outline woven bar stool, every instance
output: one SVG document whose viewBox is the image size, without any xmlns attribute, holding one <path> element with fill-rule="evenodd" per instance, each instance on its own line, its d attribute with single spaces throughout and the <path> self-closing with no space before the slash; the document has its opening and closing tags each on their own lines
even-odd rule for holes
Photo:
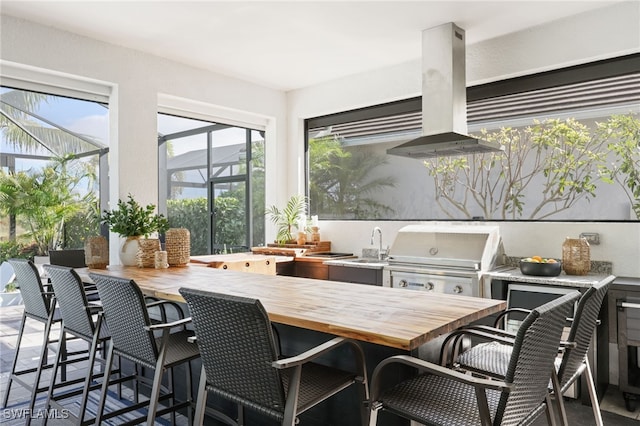
<svg viewBox="0 0 640 426">
<path fill-rule="evenodd" d="M 187 302 L 192 316 L 203 364 L 197 400 L 195 425 L 203 424 L 205 412 L 231 425 L 243 425 L 243 406 L 252 409 L 287 426 L 297 424 L 299 414 L 352 385 L 357 385 L 362 403 L 359 407 L 363 426 L 367 424 L 368 414 L 364 404 L 368 397 L 366 365 L 361 347 L 355 341 L 337 337 L 291 358 L 280 358 L 276 339 L 265 309 L 259 300 L 182 288 L 180 292 Z M 355 371 L 346 371 L 312 362 L 324 354 L 344 345 L 350 348 L 354 356 Z M 238 421 L 219 413 L 206 410 L 208 392 L 238 404 Z"/>
<path fill-rule="evenodd" d="M 401 355 L 388 358 L 379 364 L 373 372 L 371 392 L 371 426 L 376 425 L 380 409 L 423 424 L 470 425 L 514 425 L 527 424 L 539 416 L 546 408 L 548 421 L 553 424 L 553 412 L 547 386 L 552 373 L 565 319 L 580 296 L 576 290 L 532 311 L 524 320 L 515 338 L 506 376 L 501 380 L 480 378 L 409 356 Z M 415 367 L 419 373 L 416 377 L 409 379 L 383 390 L 380 383 L 383 372 L 388 366 L 399 363 Z"/>
<path fill-rule="evenodd" d="M 66 409 L 69 416 L 73 418 L 78 425 L 92 424 L 96 418 L 85 418 L 89 392 L 101 388 L 102 384 L 99 378 L 105 379 L 101 373 L 94 373 L 94 367 L 97 362 L 105 364 L 104 357 L 99 356 L 99 352 L 106 353 L 106 346 L 110 340 L 109 330 L 103 322 L 101 313 L 102 309 L 100 305 L 90 303 L 87 299 L 86 288 L 76 271 L 69 267 L 45 265 L 44 268 L 50 278 L 52 287 L 56 296 L 62 319 L 62 328 L 66 334 L 72 335 L 86 342 L 90 345 L 88 363 L 85 376 L 78 380 L 56 382 L 57 371 L 62 363 L 59 350 L 54 365 L 47 400 L 46 408 Z M 77 415 L 69 411 L 63 402 L 81 395 L 79 411 Z M 111 384 L 118 384 L 132 378 L 128 377 L 119 377 L 111 381 Z M 84 383 L 82 387 L 72 387 L 77 383 Z M 119 369 L 110 373 L 119 373 Z M 57 388 L 64 388 L 57 392 Z M 45 416 L 45 424 L 48 422 Z"/>
<path fill-rule="evenodd" d="M 581 376 L 586 380 L 595 420 L 597 426 L 603 426 L 601 414 L 594 381 L 588 361 L 588 350 L 598 322 L 598 316 L 605 296 L 612 282 L 607 282 L 594 285 L 585 291 L 578 302 L 575 313 L 570 319 L 571 327 L 566 342 L 562 342 L 560 349 L 563 357 L 556 359 L 555 368 L 557 373 L 552 376 L 552 385 L 550 391 L 553 391 L 563 425 L 568 425 L 562 394 Z M 492 377 L 502 378 L 507 374 L 508 363 L 512 350 L 513 334 L 493 327 L 481 326 L 471 326 L 458 330 L 449 336 L 450 342 L 464 335 L 491 341 L 487 343 L 481 343 L 460 354 L 457 358 L 448 362 L 453 367 Z M 520 308 L 508 309 L 500 314 L 496 320 L 496 326 L 510 313 L 524 311 Z"/>
<path fill-rule="evenodd" d="M 16 382 L 31 391 L 29 406 L 29 413 L 33 412 L 37 395 L 48 390 L 49 385 L 41 386 L 41 376 L 44 369 L 52 368 L 53 364 L 48 364 L 48 353 L 51 345 L 58 343 L 59 356 L 64 360 L 69 356 L 79 355 L 87 351 L 66 352 L 66 334 L 61 331 L 57 340 L 51 337 L 52 326 L 60 323 L 62 319 L 53 292 L 47 291 L 33 262 L 25 259 L 9 259 L 8 261 L 14 270 L 16 278 L 24 303 L 24 309 L 16 345 L 16 350 L 12 365 L 6 390 L 3 400 L 3 408 L 7 407 L 9 396 L 13 383 Z M 44 332 L 40 355 L 36 366 L 17 371 L 17 367 L 25 325 L 28 319 L 34 320 L 44 324 Z M 66 372 L 67 362 L 65 362 L 62 371 L 62 378 L 66 381 Z M 35 372 L 35 377 L 32 382 L 25 378 Z M 26 424 L 30 424 L 31 416 L 27 416 Z"/>
<path fill-rule="evenodd" d="M 103 307 L 104 318 L 111 334 L 111 342 L 107 353 L 105 377 L 109 377 L 114 354 L 134 363 L 154 370 L 152 388 L 148 400 L 133 403 L 126 409 L 104 412 L 109 385 L 107 379 L 103 381 L 96 424 L 100 424 L 104 420 L 147 407 L 146 423 L 153 426 L 156 417 L 171 413 L 175 423 L 175 412 L 186 407 L 190 422 L 192 416 L 191 377 L 190 361 L 199 358 L 198 345 L 188 341 L 194 335 L 193 331 L 187 330 L 184 326 L 192 320 L 186 317 L 169 323 L 155 323 L 149 318 L 148 305 L 140 289 L 134 281 L 93 273 L 89 273 L 90 277 L 97 287 Z M 181 364 L 186 364 L 188 369 L 186 376 L 186 401 L 176 402 L 173 386 L 173 374 L 169 374 L 169 388 L 162 386 L 162 380 L 165 372 Z M 169 405 L 165 407 L 160 405 L 160 401 L 169 401 Z M 143 377 L 136 377 L 137 381 L 148 381 Z M 143 421 L 144 417 L 134 421 Z"/>
</svg>

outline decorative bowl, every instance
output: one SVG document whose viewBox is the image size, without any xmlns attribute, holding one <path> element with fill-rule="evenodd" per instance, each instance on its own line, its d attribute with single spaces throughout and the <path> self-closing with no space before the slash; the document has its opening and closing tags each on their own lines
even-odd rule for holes
<svg viewBox="0 0 640 426">
<path fill-rule="evenodd" d="M 522 260 L 520 262 L 520 269 L 523 275 L 542 276 L 547 276 L 552 277 L 557 276 L 561 273 L 562 269 L 562 265 L 561 261 L 551 262 L 533 262 Z"/>
</svg>

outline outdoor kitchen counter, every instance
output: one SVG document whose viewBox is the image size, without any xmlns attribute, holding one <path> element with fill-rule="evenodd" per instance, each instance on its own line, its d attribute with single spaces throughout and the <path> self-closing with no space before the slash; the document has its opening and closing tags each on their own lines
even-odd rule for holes
<svg viewBox="0 0 640 426">
<path fill-rule="evenodd" d="M 412 350 L 440 335 L 504 309 L 505 301 L 425 292 L 420 292 L 339 282 L 285 276 L 253 274 L 224 270 L 197 265 L 189 265 L 184 267 L 161 269 L 115 266 L 109 266 L 107 270 L 82 268 L 77 271 L 83 279 L 90 283 L 89 272 L 135 280 L 145 294 L 175 301 L 184 301 L 178 291 L 181 286 L 226 294 L 260 299 L 273 322 L 344 337 L 403 350 Z"/>
<path fill-rule="evenodd" d="M 509 269 L 491 272 L 488 272 L 484 275 L 494 280 L 499 280 L 507 282 L 516 282 L 531 283 L 555 286 L 570 287 L 575 287 L 576 289 L 587 288 L 599 283 L 611 282 L 615 279 L 615 275 L 589 274 L 583 276 L 573 275 L 568 275 L 563 272 L 558 276 L 554 277 L 535 276 L 522 274 L 518 267 Z"/>
</svg>

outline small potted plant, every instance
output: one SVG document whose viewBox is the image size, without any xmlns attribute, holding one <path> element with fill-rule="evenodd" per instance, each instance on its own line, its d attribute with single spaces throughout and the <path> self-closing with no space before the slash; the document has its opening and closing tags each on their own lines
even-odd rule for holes
<svg viewBox="0 0 640 426">
<path fill-rule="evenodd" d="M 167 218 L 164 215 L 155 213 L 155 204 L 149 204 L 145 207 L 141 206 L 129 193 L 127 201 L 119 200 L 117 204 L 117 208 L 110 211 L 104 211 L 100 222 L 108 225 L 110 230 L 118 234 L 125 239 L 120 250 L 120 259 L 123 265 L 128 266 L 133 266 L 137 264 L 138 240 L 142 237 L 148 238 L 152 233 L 163 233 L 168 229 L 169 225 Z"/>
<path fill-rule="evenodd" d="M 266 214 L 270 216 L 271 221 L 276 224 L 278 228 L 277 231 L 276 241 L 280 246 L 295 240 L 292 231 L 295 226 L 297 228 L 301 219 L 306 218 L 306 196 L 299 194 L 291 197 L 288 201 L 286 206 L 281 210 L 275 205 L 270 207 L 266 210 Z M 304 229 L 299 231 L 305 231 Z"/>
</svg>

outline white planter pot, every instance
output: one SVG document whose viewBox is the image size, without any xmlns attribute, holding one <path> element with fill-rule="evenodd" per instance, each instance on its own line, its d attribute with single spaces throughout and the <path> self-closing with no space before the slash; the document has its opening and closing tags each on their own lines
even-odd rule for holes
<svg viewBox="0 0 640 426">
<path fill-rule="evenodd" d="M 122 265 L 127 266 L 137 266 L 137 256 L 139 245 L 138 241 L 140 237 L 127 237 L 122 243 L 120 247 L 119 255 L 120 259 Z"/>
</svg>

